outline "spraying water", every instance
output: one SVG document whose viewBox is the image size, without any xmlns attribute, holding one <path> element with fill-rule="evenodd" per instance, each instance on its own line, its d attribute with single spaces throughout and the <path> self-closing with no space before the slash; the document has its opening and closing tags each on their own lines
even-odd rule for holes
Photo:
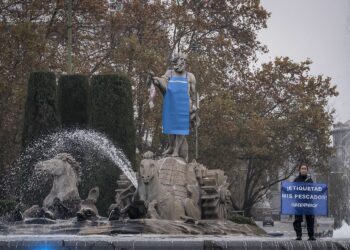
<svg viewBox="0 0 350 250">
<path fill-rule="evenodd" d="M 333 238 L 350 238 L 350 225 L 349 225 L 344 221 L 342 221 L 342 227 L 333 231 Z"/>
<path fill-rule="evenodd" d="M 99 168 L 101 162 L 106 160 L 119 167 L 135 187 L 137 187 L 137 182 L 135 174 L 131 167 L 131 163 L 122 151 L 111 142 L 106 136 L 101 133 L 91 130 L 73 129 L 75 130 L 64 130 L 48 135 L 37 140 L 29 145 L 16 161 L 10 169 L 10 172 L 4 180 L 0 183 L 0 187 L 4 194 L 17 197 L 30 197 L 33 192 L 40 192 L 46 184 L 49 189 L 53 180 L 46 179 L 43 173 L 34 170 L 34 165 L 39 161 L 50 159 L 60 153 L 69 153 L 78 160 L 83 160 L 81 168 L 76 170 L 79 177 L 90 178 L 96 178 L 93 176 L 89 176 L 93 168 Z"/>
<path fill-rule="evenodd" d="M 88 144 L 101 154 L 102 154 L 109 158 L 115 165 L 119 167 L 132 183 L 137 188 L 137 182 L 135 174 L 131 169 L 131 165 L 129 161 L 123 152 L 119 148 L 115 147 L 111 141 L 103 135 L 95 131 L 89 130 L 77 130 L 72 131 L 66 131 L 60 132 L 50 135 L 48 139 L 56 142 L 50 150 L 56 150 L 64 147 L 64 144 L 68 142 L 73 140 L 79 144 Z"/>
</svg>

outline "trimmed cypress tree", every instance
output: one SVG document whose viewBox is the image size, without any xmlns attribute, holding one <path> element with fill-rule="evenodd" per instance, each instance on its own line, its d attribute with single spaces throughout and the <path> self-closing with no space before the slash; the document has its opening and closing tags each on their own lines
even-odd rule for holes
<svg viewBox="0 0 350 250">
<path fill-rule="evenodd" d="M 128 78 L 122 75 L 96 75 L 92 77 L 91 86 L 90 127 L 104 133 L 117 145 L 122 149 L 132 164 L 135 162 L 135 130 L 133 116 L 132 95 L 131 84 Z"/>
<path fill-rule="evenodd" d="M 57 108 L 57 88 L 55 74 L 50 72 L 34 72 L 30 74 L 28 84 L 27 97 L 25 107 L 25 111 L 24 124 L 22 138 L 22 145 L 23 149 L 36 140 L 43 137 L 48 134 L 57 130 L 60 128 L 60 123 L 59 114 Z M 19 164 L 18 167 L 19 172 L 17 181 L 13 188 L 14 190 L 21 189 L 21 183 L 27 183 L 30 175 L 32 174 L 35 163 L 42 159 L 42 152 L 33 151 L 29 158 L 24 161 L 14 162 L 15 165 Z M 32 193 L 24 198 L 23 203 L 34 204 L 40 204 L 34 202 L 43 201 L 44 196 L 36 193 Z M 46 195 L 50 189 L 50 183 L 48 182 L 43 185 L 42 191 L 44 190 Z"/>
<path fill-rule="evenodd" d="M 120 75 L 96 75 L 91 78 L 90 95 L 90 105 L 89 120 L 91 128 L 105 134 L 115 145 L 120 147 L 134 166 L 135 160 L 135 132 L 133 115 L 131 84 L 127 77 Z M 114 202 L 116 182 L 121 172 L 111 161 L 103 161 L 96 168 L 97 172 L 95 182 L 88 188 L 84 188 L 87 190 L 95 185 L 100 187 L 100 197 L 97 206 L 100 212 L 104 212 L 108 209 L 109 205 Z"/>
<path fill-rule="evenodd" d="M 57 111 L 57 90 L 55 74 L 50 72 L 32 72 L 29 78 L 27 96 L 25 108 L 25 112 L 24 125 L 22 139 L 22 146 L 26 147 L 29 143 L 43 135 L 50 133 L 60 127 L 59 115 Z"/>
<path fill-rule="evenodd" d="M 75 127 L 86 128 L 88 123 L 88 106 L 89 84 L 88 77 L 84 75 L 63 75 L 59 78 L 58 87 L 58 106 L 61 118 L 61 123 L 63 127 Z"/>
</svg>

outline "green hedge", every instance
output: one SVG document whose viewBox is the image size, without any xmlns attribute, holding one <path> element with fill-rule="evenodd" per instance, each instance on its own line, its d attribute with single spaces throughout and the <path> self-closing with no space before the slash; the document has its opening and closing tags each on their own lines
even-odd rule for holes
<svg viewBox="0 0 350 250">
<path fill-rule="evenodd" d="M 119 75 L 96 75 L 91 78 L 90 94 L 89 127 L 103 133 L 116 145 L 120 147 L 134 166 L 135 162 L 135 132 L 133 114 L 131 84 L 127 77 Z M 94 171 L 96 171 L 94 183 L 88 185 L 83 189 L 87 190 L 95 185 L 100 187 L 100 197 L 97 206 L 101 214 L 106 213 L 110 204 L 114 203 L 116 182 L 121 172 L 111 161 L 106 161 L 99 163 L 96 167 Z M 85 197 L 85 192 L 82 196 Z"/>
<path fill-rule="evenodd" d="M 75 127 L 86 128 L 88 123 L 88 107 L 89 85 L 88 77 L 84 75 L 63 75 L 59 78 L 58 87 L 58 106 L 61 118 L 61 123 L 63 127 Z"/>
<path fill-rule="evenodd" d="M 133 115 L 131 84 L 127 77 L 120 75 L 96 75 L 92 77 L 91 84 L 91 92 L 90 96 L 91 100 L 90 113 L 90 125 L 92 129 L 95 129 L 106 134 L 110 139 L 122 149 L 133 165 L 135 161 L 135 131 Z"/>
<path fill-rule="evenodd" d="M 60 127 L 59 115 L 57 111 L 57 92 L 55 74 L 50 72 L 32 72 L 29 78 L 27 96 L 25 108 L 25 114 L 22 141 L 22 146 L 26 147 L 29 143 L 43 135 L 51 132 Z"/>
<path fill-rule="evenodd" d="M 34 141 L 39 138 L 57 130 L 61 127 L 60 122 L 59 113 L 57 109 L 57 87 L 55 74 L 51 72 L 34 72 L 30 74 L 28 83 L 27 100 L 26 98 L 24 123 L 22 139 L 22 147 L 25 148 Z M 33 151 L 26 159 L 14 163 L 19 171 L 14 190 L 20 189 L 22 190 L 29 185 L 33 185 L 31 183 L 27 183 L 33 171 L 34 165 L 37 162 L 42 159 L 42 152 L 38 151 Z M 43 196 L 39 192 L 35 192 L 23 197 L 23 201 L 28 203 L 40 200 Z M 45 183 L 43 190 L 49 193 L 50 187 L 49 183 Z"/>
</svg>

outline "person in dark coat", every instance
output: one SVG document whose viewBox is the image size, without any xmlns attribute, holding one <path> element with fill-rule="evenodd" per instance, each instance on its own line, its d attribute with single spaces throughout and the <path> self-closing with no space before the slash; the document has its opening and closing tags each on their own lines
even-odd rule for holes
<svg viewBox="0 0 350 250">
<path fill-rule="evenodd" d="M 294 182 L 304 182 L 313 183 L 313 181 L 311 177 L 308 173 L 308 166 L 305 164 L 301 164 L 299 167 L 299 175 L 295 178 Z M 316 240 L 314 236 L 314 223 L 315 219 L 314 215 L 305 215 L 309 239 L 307 240 Z M 301 224 L 303 221 L 303 215 L 295 215 L 295 220 L 293 224 L 295 232 L 297 237 L 296 240 L 302 240 L 302 229 Z"/>
</svg>

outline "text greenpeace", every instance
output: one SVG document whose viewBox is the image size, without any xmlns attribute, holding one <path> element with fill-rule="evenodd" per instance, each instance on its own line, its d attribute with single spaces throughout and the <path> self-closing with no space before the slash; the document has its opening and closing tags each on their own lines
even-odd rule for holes
<svg viewBox="0 0 350 250">
<path fill-rule="evenodd" d="M 286 182 L 282 182 L 281 193 L 281 214 L 290 215 L 313 215 L 328 216 L 328 189 L 326 184 L 316 183 L 292 182 L 288 182 L 284 181 Z"/>
</svg>

